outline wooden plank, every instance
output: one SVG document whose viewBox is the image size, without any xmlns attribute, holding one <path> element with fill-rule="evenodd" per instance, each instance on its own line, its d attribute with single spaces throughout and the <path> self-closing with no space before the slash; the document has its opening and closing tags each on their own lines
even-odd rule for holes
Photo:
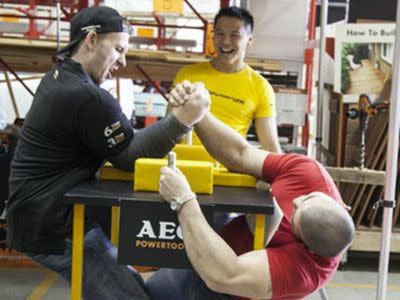
<svg viewBox="0 0 400 300">
<path fill-rule="evenodd" d="M 0 40 L 0 45 L 3 47 L 23 47 L 27 48 L 25 47 L 44 48 L 52 48 L 56 51 L 57 47 L 56 41 L 42 40 L 29 39 L 19 38 L 10 38 L 12 37 L 7 38 L 1 37 Z M 65 41 L 60 45 L 65 45 L 68 43 Z"/>
<path fill-rule="evenodd" d="M 369 203 L 368 199 L 371 198 L 372 194 L 374 191 L 376 186 L 370 185 L 366 185 L 366 187 L 362 195 L 361 200 L 356 210 L 353 214 L 353 219 L 355 223 L 356 227 L 360 226 L 360 223 L 368 206 L 372 206 L 374 205 Z"/>
<path fill-rule="evenodd" d="M 358 206 L 361 201 L 361 205 L 367 205 L 366 203 L 362 203 L 361 200 L 364 195 L 365 195 L 365 191 L 367 190 L 367 185 L 363 184 L 362 184 L 357 192 L 357 197 L 355 198 L 353 206 L 351 211 L 351 215 L 354 216 L 359 207 Z M 381 160 L 382 153 L 385 157 L 384 149 L 386 149 L 387 141 L 387 135 L 385 135 L 384 138 L 384 142 L 379 144 L 380 145 L 377 152 L 375 153 L 376 155 L 373 160 L 371 166 L 371 168 L 376 169 L 377 165 Z M 383 175 L 383 183 L 379 185 L 384 185 L 385 181 L 385 177 Z M 373 183 L 369 183 L 371 184 L 375 184 L 374 181 Z M 372 154 L 371 157 L 373 157 Z"/>
<path fill-rule="evenodd" d="M 147 11 L 127 10 L 121 10 L 120 12 L 124 17 L 128 17 L 130 21 L 134 23 L 136 22 L 140 22 L 142 23 L 144 18 L 150 19 L 153 20 L 154 18 L 154 13 L 151 11 Z M 194 19 L 198 20 L 198 16 L 194 13 L 191 11 L 184 11 L 182 16 L 186 19 Z M 206 12 L 202 12 L 201 15 L 202 17 L 210 22 L 213 22 L 215 15 L 215 13 Z M 152 24 L 155 22 L 149 22 Z"/>
<path fill-rule="evenodd" d="M 199 63 L 207 60 L 205 58 L 203 55 L 184 54 L 185 55 L 175 53 L 171 53 L 164 58 L 169 62 L 180 63 L 184 62 L 190 64 L 195 63 Z"/>
<path fill-rule="evenodd" d="M 367 168 L 372 169 L 376 169 L 376 166 L 378 159 L 387 143 L 387 133 L 386 135 L 387 118 L 383 118 L 383 123 L 385 123 L 384 131 L 380 125 L 379 120 L 382 120 L 382 115 L 378 115 L 377 118 L 373 119 L 369 127 L 370 131 L 368 135 L 366 135 L 367 145 L 369 144 L 369 148 L 367 148 L 366 157 L 366 164 Z M 349 202 L 352 207 L 351 213 L 353 216 L 358 207 L 359 202 L 365 191 L 366 187 L 365 185 L 359 185 L 355 186 L 349 186 L 351 197 Z M 345 197 L 350 197 L 347 193 Z M 374 139 L 370 138 L 374 136 Z"/>
<path fill-rule="evenodd" d="M 356 207 L 356 211 L 353 212 L 353 216 L 356 221 L 356 226 L 359 226 L 362 219 L 367 208 L 368 207 L 372 207 L 378 199 L 374 199 L 372 198 L 376 185 L 366 185 L 368 186 L 362 185 L 363 192 L 358 195 L 360 196 L 356 200 L 360 205 Z M 387 137 L 387 133 L 381 142 L 379 147 L 376 153 L 374 153 L 375 157 L 373 163 L 373 168 L 379 171 L 383 171 L 386 163 L 386 157 Z M 384 185 L 385 183 L 385 177 L 384 179 Z"/>
<path fill-rule="evenodd" d="M 275 60 L 262 59 L 250 58 L 245 58 L 245 62 L 251 66 L 253 68 L 257 70 L 262 70 L 267 71 L 278 72 L 282 70 L 282 65 L 281 61 Z"/>
<path fill-rule="evenodd" d="M 355 238 L 353 243 L 350 248 L 351 251 L 364 251 L 379 252 L 380 248 L 381 232 L 377 231 L 357 230 Z M 400 232 L 393 231 L 391 237 L 391 244 L 390 251 L 393 253 L 400 253 Z"/>
<path fill-rule="evenodd" d="M 332 162 L 336 163 L 336 157 L 326 148 L 322 145 L 321 146 L 321 152 L 327 161 L 329 166 L 330 164 L 331 166 L 330 162 Z"/>
<path fill-rule="evenodd" d="M 334 181 L 354 183 L 361 184 L 367 184 L 384 185 L 385 181 L 385 171 L 379 171 L 367 169 L 351 168 L 327 167 L 325 167 L 330 174 Z"/>
<path fill-rule="evenodd" d="M 43 78 L 42 74 L 37 76 L 20 76 L 21 79 L 25 82 L 31 80 L 39 80 Z M 15 78 L 9 78 L 9 81 L 12 82 L 17 82 L 19 81 Z M 5 83 L 8 81 L 4 79 L 2 80 L 0 80 L 0 83 Z"/>
<path fill-rule="evenodd" d="M 376 200 L 372 197 L 375 191 L 378 186 L 376 185 L 368 185 L 367 188 L 366 193 L 364 193 L 364 202 L 359 211 L 358 214 L 357 218 L 355 219 L 355 223 L 357 227 L 361 224 L 361 222 L 368 207 L 373 210 L 373 207 L 377 199 Z M 379 170 L 383 170 L 385 165 L 386 165 L 386 160 L 381 159 L 379 162 L 379 166 L 378 168 Z M 384 186 L 386 177 L 386 175 L 384 178 Z M 383 155 L 386 156 L 386 155 L 387 154 Z"/>
<path fill-rule="evenodd" d="M 388 117 L 388 113 L 380 113 L 369 120 L 369 124 L 366 133 L 366 167 L 370 169 L 375 169 L 372 163 L 375 157 L 375 150 L 378 146 L 382 145 L 381 141 L 387 131 Z M 341 193 L 344 200 L 347 204 L 352 205 L 354 201 L 362 191 L 362 185 L 358 185 L 346 183 L 341 185 Z"/>
<path fill-rule="evenodd" d="M 382 145 L 387 143 L 388 116 L 387 113 L 381 113 L 374 116 L 369 120 L 369 124 L 366 131 L 366 167 L 374 170 L 377 162 L 376 157 L 381 154 L 377 153 L 381 153 Z"/>
<path fill-rule="evenodd" d="M 184 64 L 156 62 L 145 61 L 137 62 L 127 61 L 127 67 L 119 70 L 116 74 L 116 76 L 126 78 L 139 79 L 147 81 L 146 77 L 136 68 L 137 65 L 141 67 L 152 80 L 159 81 L 172 81 L 175 77 L 180 68 L 184 66 Z"/>
<path fill-rule="evenodd" d="M 129 49 L 127 56 L 127 67 L 119 70 L 116 74 L 117 77 L 125 77 L 137 79 L 145 79 L 141 73 L 136 70 L 135 65 L 139 64 L 153 80 L 168 81 L 172 81 L 180 68 L 186 65 L 209 60 L 204 54 L 192 54 L 164 51 L 157 51 L 133 49 Z M 18 39 L 16 38 L 4 38 L 0 37 L 0 55 L 14 71 L 25 72 L 44 73 L 48 71 L 53 63 L 53 56 L 55 55 L 57 46 L 55 41 Z M 280 61 L 274 60 L 249 58 L 245 60 L 251 67 L 257 70 L 278 71 L 282 71 L 282 65 Z M 4 66 L 0 65 L 0 70 L 4 70 Z M 63 41 L 62 45 L 66 44 Z"/>
</svg>

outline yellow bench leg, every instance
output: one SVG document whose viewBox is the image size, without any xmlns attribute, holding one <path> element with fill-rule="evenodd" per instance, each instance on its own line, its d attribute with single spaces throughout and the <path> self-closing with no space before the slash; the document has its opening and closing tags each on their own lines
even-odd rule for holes
<svg viewBox="0 0 400 300">
<path fill-rule="evenodd" d="M 73 208 L 73 226 L 72 265 L 71 291 L 71 300 L 81 300 L 82 296 L 82 280 L 83 258 L 84 230 L 84 210 L 85 206 L 82 204 L 75 204 Z"/>
<path fill-rule="evenodd" d="M 253 249 L 256 250 L 262 249 L 264 246 L 265 226 L 265 215 L 263 214 L 257 214 L 255 218 L 254 242 Z"/>
<path fill-rule="evenodd" d="M 253 249 L 255 250 L 259 250 L 264 248 L 265 225 L 265 215 L 263 214 L 257 214 L 255 217 L 255 221 L 254 240 Z"/>
<path fill-rule="evenodd" d="M 114 206 L 112 207 L 111 216 L 111 241 L 116 247 L 118 246 L 119 232 L 119 225 L 120 211 L 120 207 L 118 206 Z"/>
</svg>

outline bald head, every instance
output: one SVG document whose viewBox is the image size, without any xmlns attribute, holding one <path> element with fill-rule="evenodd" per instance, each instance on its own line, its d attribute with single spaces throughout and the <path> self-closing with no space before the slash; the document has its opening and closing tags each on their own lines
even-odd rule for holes
<svg viewBox="0 0 400 300">
<path fill-rule="evenodd" d="M 355 228 L 353 220 L 347 211 L 333 199 L 325 194 L 317 192 L 301 198 L 299 204 L 294 213 L 297 217 L 294 223 L 296 234 L 311 251 L 323 257 L 333 257 L 338 255 L 349 246 L 353 240 L 355 233 Z"/>
</svg>

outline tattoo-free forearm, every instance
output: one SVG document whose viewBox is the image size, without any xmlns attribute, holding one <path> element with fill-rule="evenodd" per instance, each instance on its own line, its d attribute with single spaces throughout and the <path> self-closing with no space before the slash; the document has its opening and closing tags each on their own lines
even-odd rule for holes
<svg viewBox="0 0 400 300">
<path fill-rule="evenodd" d="M 245 139 L 232 129 L 218 120 L 209 113 L 203 118 L 203 120 L 195 125 L 196 132 L 204 146 L 211 155 L 226 167 L 231 170 L 241 172 L 242 170 L 242 161 L 243 153 L 248 146 L 248 144 Z"/>
<path fill-rule="evenodd" d="M 248 298 L 269 299 L 272 295 L 272 290 L 271 279 L 266 251 L 262 250 L 253 251 L 237 256 L 230 246 L 210 227 L 201 211 L 197 201 L 188 201 L 181 209 L 178 216 L 182 231 L 186 252 L 194 268 L 199 275 L 210 289 L 219 293 L 234 295 Z"/>
<path fill-rule="evenodd" d="M 270 152 L 277 153 L 281 153 L 276 122 L 276 117 L 266 117 L 264 118 L 255 118 L 255 125 L 258 139 L 263 149 L 264 149 Z"/>
<path fill-rule="evenodd" d="M 195 270 L 208 286 L 213 289 L 228 278 L 234 277 L 238 271 L 238 257 L 230 247 L 210 226 L 202 213 L 199 205 L 197 201 L 190 201 L 183 206 L 178 216 L 181 227 L 185 245 L 186 252 Z"/>
</svg>

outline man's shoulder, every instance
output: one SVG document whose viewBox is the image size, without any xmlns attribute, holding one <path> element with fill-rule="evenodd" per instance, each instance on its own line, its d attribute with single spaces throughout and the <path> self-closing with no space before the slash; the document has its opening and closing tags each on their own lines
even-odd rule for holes
<svg viewBox="0 0 400 300">
<path fill-rule="evenodd" d="M 288 165 L 289 166 L 299 172 L 304 172 L 304 174 L 309 174 L 310 176 L 312 172 L 316 170 L 319 170 L 319 163 L 314 159 L 303 154 L 293 153 L 288 153 L 284 154 L 285 158 L 284 159 Z"/>
<path fill-rule="evenodd" d="M 265 159 L 267 159 L 272 162 L 288 163 L 292 163 L 295 165 L 300 163 L 304 163 L 316 165 L 317 164 L 315 160 L 305 155 L 296 153 L 269 153 L 268 157 Z"/>
<path fill-rule="evenodd" d="M 286 174 L 285 178 L 287 178 L 289 173 L 290 176 L 307 176 L 311 175 L 311 171 L 318 168 L 316 161 L 306 156 L 301 154 L 291 153 L 270 153 L 266 158 L 264 162 L 263 169 L 263 176 L 271 181 L 279 174 Z"/>
<path fill-rule="evenodd" d="M 255 82 L 258 83 L 263 84 L 268 83 L 267 79 L 262 76 L 259 72 L 255 70 L 251 67 L 248 65 L 246 65 L 246 70 L 249 78 Z"/>
<path fill-rule="evenodd" d="M 279 180 L 281 183 L 288 184 L 288 183 L 304 194 L 307 194 L 313 191 L 321 191 L 331 196 L 336 199 L 338 196 L 335 184 L 323 166 L 316 160 L 305 155 L 292 153 L 287 153 L 283 154 L 270 154 L 267 159 L 264 165 L 264 169 L 265 174 Z"/>
<path fill-rule="evenodd" d="M 110 99 L 114 99 L 111 94 L 99 86 L 92 82 L 83 80 L 77 76 L 72 74 L 67 75 L 68 78 L 62 86 L 63 94 L 68 97 L 72 97 L 79 102 L 94 101 L 99 101 L 99 99 L 106 101 Z"/>
<path fill-rule="evenodd" d="M 174 84 L 180 83 L 184 80 L 188 80 L 193 82 L 200 81 L 204 82 L 207 77 L 206 74 L 209 74 L 209 63 L 207 62 L 199 62 L 201 63 L 197 63 L 185 66 L 180 69 L 176 75 L 174 82 Z"/>
</svg>

